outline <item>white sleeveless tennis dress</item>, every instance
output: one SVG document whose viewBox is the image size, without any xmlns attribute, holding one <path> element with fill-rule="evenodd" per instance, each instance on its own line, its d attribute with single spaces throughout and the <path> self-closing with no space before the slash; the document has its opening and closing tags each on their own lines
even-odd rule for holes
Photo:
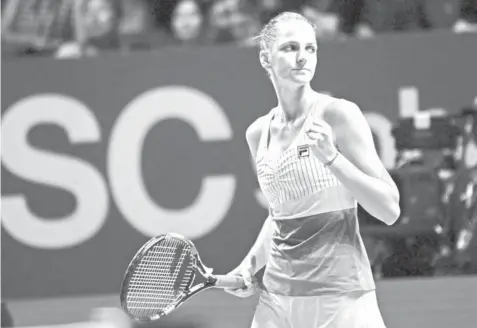
<svg viewBox="0 0 477 328">
<path fill-rule="evenodd" d="M 265 127 L 262 132 L 256 156 L 257 175 L 260 187 L 268 201 L 275 228 L 270 255 L 263 275 L 263 287 L 251 328 L 385 328 L 377 303 L 374 282 L 367 254 L 359 230 L 357 215 L 357 203 L 351 194 L 323 164 L 314 154 L 313 146 L 308 145 L 303 128 L 288 148 L 277 158 L 272 158 L 267 152 L 270 136 L 270 124 L 278 109 L 274 109 L 268 114 Z M 307 126 L 310 120 L 317 119 L 320 112 L 333 101 L 343 101 L 326 95 L 319 95 L 315 106 L 310 111 L 302 126 Z"/>
</svg>

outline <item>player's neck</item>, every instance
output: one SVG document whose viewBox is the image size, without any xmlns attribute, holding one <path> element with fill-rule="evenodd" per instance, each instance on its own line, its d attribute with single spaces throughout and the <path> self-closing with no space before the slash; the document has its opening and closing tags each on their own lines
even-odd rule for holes
<svg viewBox="0 0 477 328">
<path fill-rule="evenodd" d="M 297 87 L 283 86 L 276 89 L 277 96 L 278 100 L 278 106 L 283 113 L 285 121 L 294 121 L 306 114 L 314 101 L 314 91 L 312 90 L 310 85 L 306 85 Z"/>
</svg>

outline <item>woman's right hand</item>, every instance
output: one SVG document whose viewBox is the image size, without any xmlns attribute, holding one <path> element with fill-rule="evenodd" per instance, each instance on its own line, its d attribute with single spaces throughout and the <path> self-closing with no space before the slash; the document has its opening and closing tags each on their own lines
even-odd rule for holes
<svg viewBox="0 0 477 328">
<path fill-rule="evenodd" d="M 258 281 L 254 274 L 255 269 L 253 265 L 244 265 L 242 264 L 227 274 L 228 276 L 239 277 L 243 278 L 246 286 L 243 288 L 232 289 L 230 288 L 224 289 L 227 293 L 243 298 L 249 297 L 256 293 L 259 289 Z"/>
</svg>

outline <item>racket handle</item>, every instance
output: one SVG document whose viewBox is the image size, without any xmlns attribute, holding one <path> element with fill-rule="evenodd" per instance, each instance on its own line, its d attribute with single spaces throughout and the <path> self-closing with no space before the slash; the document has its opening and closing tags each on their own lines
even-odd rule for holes
<svg viewBox="0 0 477 328">
<path fill-rule="evenodd" d="M 217 279 L 216 283 L 214 287 L 219 288 L 230 288 L 234 289 L 243 288 L 245 287 L 245 284 L 243 278 L 226 275 L 216 275 L 215 278 Z"/>
</svg>

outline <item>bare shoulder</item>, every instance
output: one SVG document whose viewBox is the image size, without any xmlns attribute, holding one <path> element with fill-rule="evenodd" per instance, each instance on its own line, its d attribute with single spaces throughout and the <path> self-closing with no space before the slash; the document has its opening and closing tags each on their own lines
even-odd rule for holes
<svg viewBox="0 0 477 328">
<path fill-rule="evenodd" d="M 267 119 L 267 115 L 265 115 L 258 118 L 246 129 L 246 134 L 245 132 L 247 143 L 254 158 L 258 147 L 262 132 L 266 125 Z"/>
<path fill-rule="evenodd" d="M 324 110 L 323 115 L 323 119 L 329 124 L 333 127 L 337 128 L 351 125 L 356 124 L 360 124 L 364 121 L 364 116 L 361 110 L 357 104 L 351 101 L 345 99 L 333 98 L 329 104 Z"/>
<path fill-rule="evenodd" d="M 246 135 L 247 141 L 252 140 L 259 139 L 264 128 L 267 116 L 265 115 L 258 118 L 248 127 L 246 131 Z"/>
</svg>

